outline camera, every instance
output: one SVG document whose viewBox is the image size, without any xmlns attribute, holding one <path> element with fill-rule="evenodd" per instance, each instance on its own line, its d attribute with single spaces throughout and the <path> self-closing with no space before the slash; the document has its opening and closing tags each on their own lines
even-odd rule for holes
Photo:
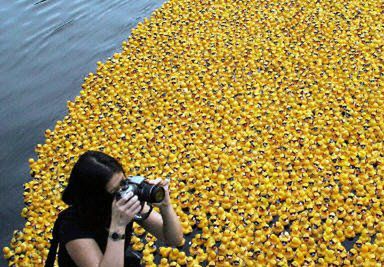
<svg viewBox="0 0 384 267">
<path fill-rule="evenodd" d="M 115 193 L 116 201 L 126 196 L 129 192 L 133 192 L 133 194 L 137 196 L 140 202 L 154 203 L 158 203 L 162 202 L 165 196 L 165 192 L 164 188 L 156 185 L 149 184 L 145 181 L 145 177 L 139 176 L 129 176 L 127 179 L 122 181 L 122 184 L 118 191 Z"/>
</svg>

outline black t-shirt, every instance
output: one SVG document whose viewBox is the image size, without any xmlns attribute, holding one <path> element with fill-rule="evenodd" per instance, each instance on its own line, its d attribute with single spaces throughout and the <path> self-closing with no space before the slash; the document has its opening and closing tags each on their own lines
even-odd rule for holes
<svg viewBox="0 0 384 267">
<path fill-rule="evenodd" d="M 108 231 L 103 227 L 101 227 L 96 230 L 91 230 L 83 226 L 80 222 L 80 218 L 76 209 L 70 206 L 69 208 L 61 212 L 60 217 L 61 215 L 60 223 L 58 229 L 59 252 L 58 253 L 58 263 L 60 267 L 75 267 L 77 266 L 72 259 L 65 248 L 65 244 L 70 241 L 75 239 L 86 238 L 91 238 L 95 240 L 99 246 L 104 255 L 108 239 Z M 132 228 L 133 222 L 127 225 L 125 232 L 126 237 L 125 239 L 124 252 L 129 247 L 132 233 Z M 132 266 L 141 266 L 136 263 L 132 265 L 131 261 L 126 258 L 124 264 L 125 267 Z"/>
</svg>

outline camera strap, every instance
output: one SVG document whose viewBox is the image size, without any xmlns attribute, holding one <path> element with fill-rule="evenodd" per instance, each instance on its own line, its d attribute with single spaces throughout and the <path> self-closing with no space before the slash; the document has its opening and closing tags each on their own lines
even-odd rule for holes
<svg viewBox="0 0 384 267">
<path fill-rule="evenodd" d="M 150 209 L 149 210 L 148 212 L 144 214 L 140 214 L 138 217 L 136 214 L 135 218 L 135 221 L 142 221 L 146 220 L 149 216 L 153 209 L 153 206 L 152 205 L 148 205 Z M 141 210 L 143 209 L 144 205 L 142 205 L 142 209 Z"/>
<path fill-rule="evenodd" d="M 44 266 L 47 267 L 53 267 L 56 258 L 58 243 L 58 230 L 59 224 L 61 220 L 61 215 L 63 211 L 61 212 L 60 212 L 54 224 L 54 226 L 52 232 L 52 238 L 50 241 L 50 249 L 48 254 L 47 259 Z"/>
</svg>

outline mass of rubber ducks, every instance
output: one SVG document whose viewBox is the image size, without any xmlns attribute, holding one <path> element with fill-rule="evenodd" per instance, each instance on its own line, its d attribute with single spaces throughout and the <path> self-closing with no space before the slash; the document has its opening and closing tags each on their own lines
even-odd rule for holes
<svg viewBox="0 0 384 267">
<path fill-rule="evenodd" d="M 115 54 L 105 62 L 98 62 L 96 71 L 86 77 L 79 95 L 72 101 L 68 101 L 68 113 L 53 129 L 45 131 L 45 143 L 36 145 L 36 159 L 29 159 L 31 180 L 25 184 L 24 200 L 26 205 L 20 214 L 26 219 L 25 228 L 15 231 L 8 247 L 2 249 L 9 266 L 41 266 L 47 256 L 53 224 L 59 212 L 67 207 L 59 198 L 67 183 L 70 171 L 79 156 L 87 150 L 100 150 L 118 159 L 130 175 L 143 175 L 150 179 L 170 177 L 170 195 L 186 236 L 191 238 L 180 247 L 158 246 L 155 238 L 134 223 L 134 235 L 131 240 L 132 248 L 142 253 L 144 265 L 152 266 L 382 266 L 384 262 L 384 163 L 383 159 L 384 95 L 384 5 L 377 0 L 302 0 L 269 1 L 263 0 L 171 0 L 138 25 L 122 46 L 122 51 Z"/>
</svg>

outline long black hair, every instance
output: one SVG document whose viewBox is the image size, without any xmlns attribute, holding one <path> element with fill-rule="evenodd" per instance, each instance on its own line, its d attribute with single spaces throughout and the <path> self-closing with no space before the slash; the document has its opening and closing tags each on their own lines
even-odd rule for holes
<svg viewBox="0 0 384 267">
<path fill-rule="evenodd" d="M 121 172 L 125 175 L 122 165 L 114 158 L 104 153 L 96 151 L 87 151 L 79 157 L 71 172 L 67 186 L 63 192 L 62 199 L 66 204 L 76 208 L 83 224 L 91 228 L 99 227 L 101 226 L 108 227 L 111 216 L 111 207 L 113 199 L 113 195 L 106 190 L 106 186 L 114 174 Z"/>
</svg>

